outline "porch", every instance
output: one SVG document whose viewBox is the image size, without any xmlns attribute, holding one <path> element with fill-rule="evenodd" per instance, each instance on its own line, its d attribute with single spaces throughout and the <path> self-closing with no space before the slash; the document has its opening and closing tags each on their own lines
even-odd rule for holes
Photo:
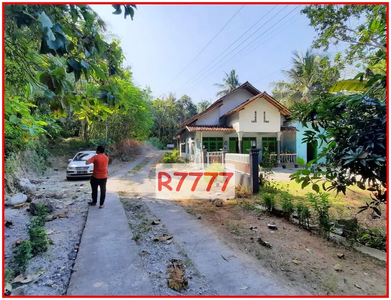
<svg viewBox="0 0 391 300">
<path fill-rule="evenodd" d="M 262 161 L 262 149 L 267 148 L 272 158 L 275 158 L 278 164 L 295 164 L 297 159 L 296 150 L 296 130 L 283 131 L 279 132 L 236 132 L 234 128 L 217 126 L 192 127 L 188 126 L 186 131 L 177 137 L 177 146 L 180 151 L 180 156 L 192 162 L 199 163 L 210 163 L 216 160 L 222 161 L 217 157 L 223 153 L 248 154 L 248 149 L 255 147 L 261 150 L 259 153 L 259 162 Z"/>
</svg>

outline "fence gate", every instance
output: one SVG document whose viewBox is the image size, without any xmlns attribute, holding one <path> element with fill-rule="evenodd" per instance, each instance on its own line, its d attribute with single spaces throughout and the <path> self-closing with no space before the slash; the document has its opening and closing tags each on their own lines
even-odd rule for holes
<svg viewBox="0 0 391 300">
<path fill-rule="evenodd" d="M 206 161 L 207 165 L 209 166 L 209 165 L 214 163 L 218 163 L 222 164 L 223 162 L 223 152 L 207 152 Z"/>
</svg>

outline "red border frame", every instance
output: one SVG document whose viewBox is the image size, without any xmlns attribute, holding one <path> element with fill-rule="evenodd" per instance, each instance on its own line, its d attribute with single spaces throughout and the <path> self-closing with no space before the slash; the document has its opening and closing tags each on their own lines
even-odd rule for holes
<svg viewBox="0 0 391 300">
<path fill-rule="evenodd" d="M 328 4 L 339 5 L 343 4 L 376 5 L 386 5 L 387 9 L 387 54 L 389 54 L 389 2 L 245 2 L 178 2 L 119 2 L 115 1 L 109 2 L 86 2 L 71 1 L 67 2 L 2 2 L 2 23 L 3 27 L 2 52 L 3 56 L 2 65 L 3 78 L 2 101 L 2 110 L 3 108 L 2 123 L 3 128 L 2 137 L 2 147 L 3 163 L 2 172 L 3 178 L 2 182 L 3 184 L 2 195 L 4 204 L 5 196 L 4 148 L 5 142 L 4 131 L 5 81 L 5 71 L 4 56 L 5 52 L 4 39 L 5 15 L 5 5 L 19 5 L 38 4 L 42 5 L 53 4 L 64 5 L 69 3 L 76 4 L 88 4 L 86 5 L 98 4 L 109 5 L 115 3 L 145 5 L 241 5 L 245 4 L 248 5 L 279 5 L 290 4 L 294 5 L 321 4 Z M 387 198 L 387 259 L 386 263 L 387 267 L 386 281 L 386 295 L 359 295 L 355 296 L 341 295 L 342 296 L 335 295 L 327 296 L 307 295 L 301 296 L 297 295 L 279 296 L 265 296 L 261 295 L 247 296 L 226 296 L 222 295 L 216 296 L 189 296 L 185 295 L 181 296 L 158 296 L 104 296 L 70 296 L 66 295 L 62 296 L 5 296 L 4 270 L 5 264 L 4 257 L 5 253 L 4 244 L 4 227 L 2 227 L 2 239 L 3 254 L 2 265 L 3 271 L 2 292 L 2 297 L 13 298 L 173 298 L 171 297 L 180 298 L 388 298 L 389 296 L 389 214 L 389 192 Z M 387 122 L 386 135 L 388 148 L 389 142 L 388 130 L 389 122 L 389 106 L 387 105 Z M 390 172 L 387 164 L 387 188 L 388 186 Z M 389 81 L 389 59 L 387 59 L 387 77 Z M 387 103 L 388 105 L 389 92 L 387 80 Z M 3 206 L 2 215 L 3 221 L 5 216 L 5 210 Z M 387 162 L 389 157 L 387 150 Z"/>
</svg>

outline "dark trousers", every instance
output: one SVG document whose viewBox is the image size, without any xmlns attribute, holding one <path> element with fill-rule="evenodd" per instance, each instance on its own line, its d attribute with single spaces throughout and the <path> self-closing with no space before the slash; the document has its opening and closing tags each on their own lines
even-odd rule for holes
<svg viewBox="0 0 391 300">
<path fill-rule="evenodd" d="M 106 192 L 106 188 L 107 178 L 103 179 L 98 179 L 94 177 L 91 177 L 91 181 L 90 182 L 92 190 L 92 201 L 93 203 L 97 203 L 98 186 L 100 187 L 100 205 L 103 205 L 105 200 Z"/>
</svg>

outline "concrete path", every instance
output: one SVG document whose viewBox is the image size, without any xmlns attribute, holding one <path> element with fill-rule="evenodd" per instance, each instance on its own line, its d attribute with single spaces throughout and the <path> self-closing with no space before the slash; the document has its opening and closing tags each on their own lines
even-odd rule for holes
<svg viewBox="0 0 391 300">
<path fill-rule="evenodd" d="M 125 212 L 118 196 L 115 192 L 118 188 L 116 184 L 121 177 L 140 163 L 144 158 L 144 156 L 132 163 L 127 167 L 111 175 L 108 181 L 107 187 L 108 191 L 104 209 L 99 209 L 98 206 L 90 207 L 86 224 L 82 237 L 77 258 L 73 269 L 74 269 L 66 295 L 152 295 L 152 288 L 147 274 L 143 267 L 141 259 L 138 254 L 138 248 L 136 244 L 132 239 L 132 235 Z"/>
</svg>

